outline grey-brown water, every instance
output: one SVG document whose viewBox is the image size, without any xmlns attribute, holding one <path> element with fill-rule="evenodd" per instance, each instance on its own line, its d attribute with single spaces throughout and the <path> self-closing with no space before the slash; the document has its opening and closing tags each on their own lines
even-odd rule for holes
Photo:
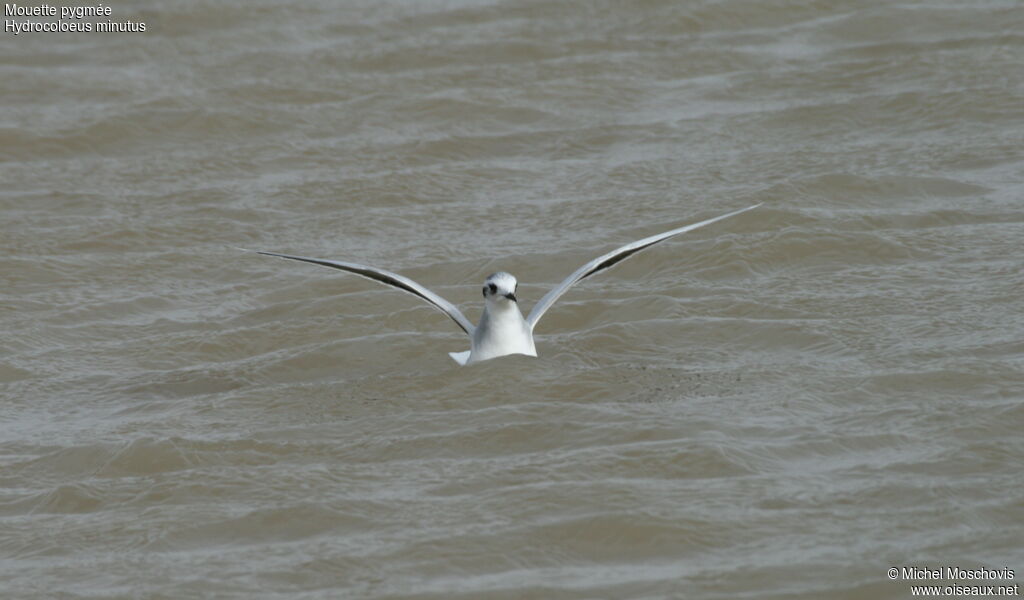
<svg viewBox="0 0 1024 600">
<path fill-rule="evenodd" d="M 888 579 L 888 567 L 953 567 L 1024 570 L 1024 274 L 1024 13 L 1016 0 L 639 2 L 210 2 L 112 3 L 114 21 L 145 21 L 146 33 L 3 34 L 0 58 L 0 597 L 21 598 L 907 598 L 912 581 Z M 354 276 L 236 251 L 239 246 L 358 261 L 394 269 L 441 293 L 478 319 L 482 278 L 500 268 L 518 275 L 524 309 L 584 261 L 627 241 L 759 202 L 765 207 L 650 249 L 573 289 L 539 323 L 537 360 L 514 356 L 460 369 L 445 354 L 469 347 L 456 326 L 421 301 Z"/>
</svg>

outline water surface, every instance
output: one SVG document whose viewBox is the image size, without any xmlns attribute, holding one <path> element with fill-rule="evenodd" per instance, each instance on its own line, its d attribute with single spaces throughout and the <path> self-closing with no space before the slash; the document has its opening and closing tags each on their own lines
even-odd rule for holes
<svg viewBox="0 0 1024 600">
<path fill-rule="evenodd" d="M 1024 568 L 1024 274 L 1024 15 L 1016 1 L 820 2 L 726 0 L 719 2 L 178 2 L 113 4 L 114 18 L 146 21 L 146 33 L 0 35 L 0 584 L 10 598 L 907 598 L 911 583 L 886 577 L 891 566 Z M 446 356 L 468 342 L 447 318 L 415 299 L 351 275 L 239 252 L 240 246 L 363 262 L 394 269 L 441 293 L 477 320 L 482 278 L 499 268 L 517 274 L 525 309 L 584 261 L 630 240 L 759 202 L 762 208 L 660 245 L 574 288 L 539 322 L 537 359 L 514 357 L 460 369 Z"/>
</svg>

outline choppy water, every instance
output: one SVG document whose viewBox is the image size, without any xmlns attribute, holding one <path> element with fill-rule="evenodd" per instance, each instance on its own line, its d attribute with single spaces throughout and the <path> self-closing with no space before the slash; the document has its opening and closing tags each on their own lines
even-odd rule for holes
<svg viewBox="0 0 1024 600">
<path fill-rule="evenodd" d="M 15 598 L 906 598 L 911 584 L 886 578 L 888 566 L 949 566 L 1024 569 L 1024 13 L 1016 0 L 638 2 L 214 2 L 114 3 L 114 18 L 144 20 L 146 33 L 0 35 L 0 590 Z M 451 322 L 413 298 L 335 271 L 236 252 L 238 245 L 388 266 L 428 285 L 478 318 L 482 277 L 501 268 L 517 274 L 525 307 L 587 259 L 629 240 L 757 202 L 764 208 L 653 248 L 573 290 L 540 322 L 537 360 L 517 356 L 459 370 L 445 354 L 468 346 Z"/>
</svg>

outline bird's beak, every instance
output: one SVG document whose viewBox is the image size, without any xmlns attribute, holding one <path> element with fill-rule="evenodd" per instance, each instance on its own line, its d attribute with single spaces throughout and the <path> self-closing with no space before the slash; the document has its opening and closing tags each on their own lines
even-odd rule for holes
<svg viewBox="0 0 1024 600">
<path fill-rule="evenodd" d="M 508 294 L 505 294 L 504 297 L 514 302 L 517 302 L 517 299 L 513 292 Z"/>
</svg>

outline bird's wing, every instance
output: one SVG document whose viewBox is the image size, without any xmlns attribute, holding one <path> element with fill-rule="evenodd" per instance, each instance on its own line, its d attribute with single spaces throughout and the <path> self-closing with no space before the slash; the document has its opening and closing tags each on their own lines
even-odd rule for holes
<svg viewBox="0 0 1024 600">
<path fill-rule="evenodd" d="M 254 251 L 260 254 L 316 264 L 346 271 L 402 290 L 419 297 L 446 314 L 464 331 L 472 338 L 475 328 L 457 307 L 440 296 L 412 280 L 398 274 L 385 270 L 369 266 L 348 262 L 328 260 L 261 251 Z"/>
<path fill-rule="evenodd" d="M 574 284 L 592 275 L 608 268 L 620 262 L 634 254 L 650 246 L 674 236 L 691 231 L 729 217 L 757 208 L 759 204 L 648 237 L 628 244 L 596 258 L 583 265 L 544 296 L 540 300 L 532 309 L 527 319 L 531 329 L 557 299 L 563 295 Z"/>
</svg>

